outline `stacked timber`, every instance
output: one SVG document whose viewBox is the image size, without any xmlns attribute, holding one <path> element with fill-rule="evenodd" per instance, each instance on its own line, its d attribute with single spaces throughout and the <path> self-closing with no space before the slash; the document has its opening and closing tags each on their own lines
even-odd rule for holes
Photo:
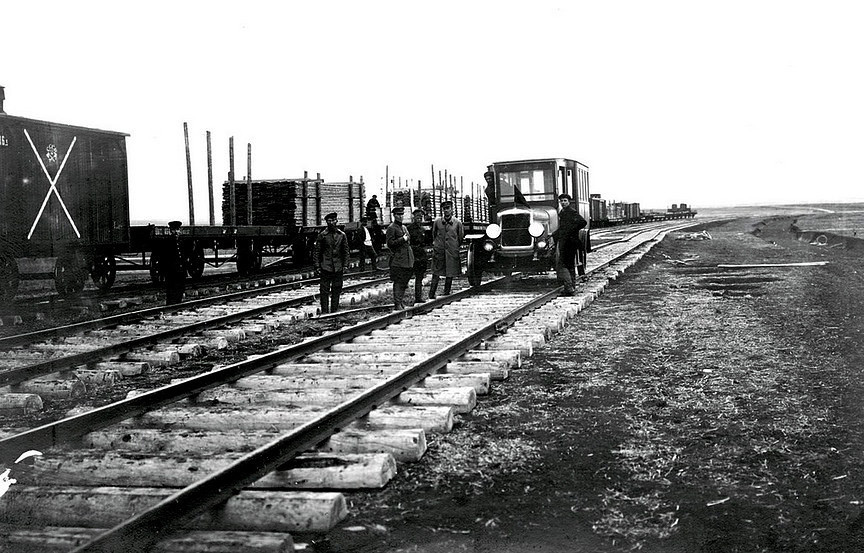
<svg viewBox="0 0 864 553">
<path fill-rule="evenodd" d="M 249 222 L 247 203 L 247 181 L 235 181 L 236 225 L 267 225 L 311 227 L 324 225 L 324 217 L 327 213 L 336 212 L 339 216 L 340 223 L 359 220 L 362 214 L 363 196 L 363 182 L 325 182 L 320 178 L 304 178 L 268 180 L 252 180 L 252 218 Z M 223 225 L 232 225 L 230 184 L 227 180 L 223 185 L 222 205 Z"/>
</svg>

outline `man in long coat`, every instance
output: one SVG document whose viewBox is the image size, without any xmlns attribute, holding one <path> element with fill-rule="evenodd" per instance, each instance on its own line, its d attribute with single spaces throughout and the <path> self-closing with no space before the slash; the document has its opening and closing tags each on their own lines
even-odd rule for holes
<svg viewBox="0 0 864 553">
<path fill-rule="evenodd" d="M 407 227 L 403 225 L 404 207 L 394 207 L 391 212 L 392 222 L 386 232 L 386 244 L 391 253 L 390 266 L 390 272 L 393 285 L 394 311 L 404 309 L 404 295 L 409 281 L 413 273 L 414 263 L 414 256 L 411 248 L 410 235 Z"/>
<path fill-rule="evenodd" d="M 178 304 L 183 301 L 186 271 L 184 264 L 184 258 L 180 233 L 180 229 L 183 224 L 179 221 L 170 221 L 169 226 L 169 239 L 164 250 L 164 257 L 161 261 L 160 266 L 166 289 L 166 305 Z"/>
<path fill-rule="evenodd" d="M 586 227 L 588 223 L 571 205 L 572 197 L 567 194 L 562 194 L 558 197 L 561 208 L 559 214 L 559 227 L 552 235 L 557 243 L 557 253 L 556 274 L 564 286 L 566 295 L 572 295 L 575 291 L 576 268 L 575 268 L 577 252 L 582 246 L 579 236 L 579 231 Z"/>
<path fill-rule="evenodd" d="M 441 205 L 443 215 L 434 221 L 432 227 L 432 244 L 433 248 L 432 269 L 432 277 L 429 295 L 430 300 L 435 298 L 440 277 L 445 277 L 445 282 L 443 295 L 450 295 L 453 278 L 461 276 L 460 246 L 464 238 L 464 228 L 461 221 L 453 216 L 453 205 L 451 201 L 444 201 Z"/>
</svg>

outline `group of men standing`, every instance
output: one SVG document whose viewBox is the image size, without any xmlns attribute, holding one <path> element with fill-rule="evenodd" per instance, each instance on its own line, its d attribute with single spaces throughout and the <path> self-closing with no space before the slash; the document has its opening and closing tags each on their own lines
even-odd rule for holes
<svg viewBox="0 0 864 553">
<path fill-rule="evenodd" d="M 400 310 L 405 307 L 405 293 L 411 278 L 415 278 L 414 293 L 414 303 L 423 303 L 423 281 L 430 265 L 427 253 L 428 245 L 425 230 L 422 225 L 425 213 L 419 207 L 412 212 L 412 223 L 404 224 L 405 207 L 398 206 L 391 209 L 392 223 L 386 228 L 385 241 L 390 253 L 389 263 L 390 277 L 393 283 L 393 297 L 394 309 Z M 320 286 L 321 306 L 322 314 L 338 311 L 344 269 L 347 265 L 349 247 L 347 235 L 336 227 L 337 213 L 331 213 L 324 217 L 327 226 L 318 236 L 315 243 L 314 262 L 321 277 Z M 443 295 L 451 294 L 453 278 L 461 275 L 460 247 L 464 238 L 464 228 L 462 222 L 453 215 L 453 205 L 450 200 L 441 203 L 442 216 L 432 222 L 432 279 L 428 299 L 435 299 L 441 277 L 445 279 Z M 375 243 L 374 220 L 368 212 L 361 232 L 362 244 L 358 244 L 360 251 L 360 269 L 364 270 L 367 257 L 371 259 L 374 271 L 379 253 Z"/>
</svg>

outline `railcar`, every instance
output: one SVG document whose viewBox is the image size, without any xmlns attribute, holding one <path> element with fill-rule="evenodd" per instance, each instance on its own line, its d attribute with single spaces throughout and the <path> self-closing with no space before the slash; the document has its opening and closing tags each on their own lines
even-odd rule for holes
<svg viewBox="0 0 864 553">
<path fill-rule="evenodd" d="M 569 193 L 573 199 L 572 205 L 586 220 L 590 220 L 589 171 L 587 166 L 577 161 L 563 158 L 541 159 L 497 162 L 488 166 L 484 177 L 487 183 L 486 191 L 489 207 L 488 225 L 483 233 L 467 235 L 468 249 L 467 275 L 471 285 L 476 286 L 480 284 L 483 272 L 544 272 L 555 268 L 556 250 L 552 236 L 558 228 L 558 194 Z M 583 234 L 582 246 L 578 253 L 583 270 L 590 240 L 587 227 Z"/>
<path fill-rule="evenodd" d="M 56 123 L 7 115 L 0 104 L 0 300 L 8 300 L 16 294 L 20 279 L 26 277 L 19 272 L 17 258 L 54 258 L 53 274 L 58 292 L 72 292 L 82 289 L 89 272 L 97 282 L 107 279 L 114 253 L 128 247 L 130 223 L 125 133 Z"/>
</svg>

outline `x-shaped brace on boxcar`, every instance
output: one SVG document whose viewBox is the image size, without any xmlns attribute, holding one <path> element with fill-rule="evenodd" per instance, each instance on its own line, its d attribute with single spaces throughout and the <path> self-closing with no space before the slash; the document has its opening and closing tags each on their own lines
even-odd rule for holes
<svg viewBox="0 0 864 553">
<path fill-rule="evenodd" d="M 77 135 L 73 139 L 54 178 L 51 177 L 27 130 L 24 128 L 24 132 L 38 161 L 50 184 L 50 187 L 44 199 L 27 237 L 28 241 L 32 237 L 38 222 L 42 215 L 52 192 L 54 193 L 59 201 L 61 206 L 78 238 L 82 238 L 67 208 L 56 187 L 57 181 L 64 168 L 73 147 L 77 140 Z"/>
</svg>

